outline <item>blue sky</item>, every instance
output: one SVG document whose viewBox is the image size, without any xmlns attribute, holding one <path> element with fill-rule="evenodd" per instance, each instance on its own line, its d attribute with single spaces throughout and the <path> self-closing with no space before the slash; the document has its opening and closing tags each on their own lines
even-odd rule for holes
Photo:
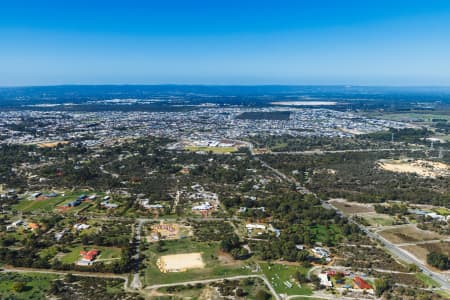
<svg viewBox="0 0 450 300">
<path fill-rule="evenodd" d="M 450 1 L 379 0 L 339 1 L 310 0 L 284 1 L 244 0 L 174 1 L 170 0 L 152 1 L 97 1 L 93 0 L 61 1 L 37 1 L 5 0 L 0 2 L 0 86 L 22 85 L 126 83 L 133 84 L 181 83 L 192 84 L 342 84 L 365 85 L 450 85 Z"/>
</svg>

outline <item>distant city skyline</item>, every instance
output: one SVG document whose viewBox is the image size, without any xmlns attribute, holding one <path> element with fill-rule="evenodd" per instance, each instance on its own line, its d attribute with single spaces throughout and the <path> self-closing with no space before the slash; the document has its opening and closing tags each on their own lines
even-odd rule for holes
<svg viewBox="0 0 450 300">
<path fill-rule="evenodd" d="M 0 4 L 0 86 L 54 85 L 67 84 L 185 84 L 242 85 L 276 84 L 289 85 L 360 85 L 393 86 L 450 86 L 450 39 L 448 32 L 450 25 L 450 1 L 323 1 L 234 1 L 24 1 L 18 0 Z"/>
</svg>

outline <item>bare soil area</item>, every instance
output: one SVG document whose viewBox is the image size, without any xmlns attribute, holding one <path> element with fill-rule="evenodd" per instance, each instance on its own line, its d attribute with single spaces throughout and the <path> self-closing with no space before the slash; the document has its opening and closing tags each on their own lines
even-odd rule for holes
<svg viewBox="0 0 450 300">
<path fill-rule="evenodd" d="M 445 239 L 446 237 L 434 232 L 430 231 L 421 230 L 417 228 L 413 225 L 407 227 L 403 226 L 398 228 L 394 228 L 383 230 L 378 233 L 382 236 L 391 242 L 395 244 L 407 243 L 425 241 L 430 240 L 434 240 Z"/>
<path fill-rule="evenodd" d="M 428 253 L 433 252 L 441 253 L 446 255 L 450 257 L 450 242 L 435 242 L 437 243 L 432 243 L 406 246 L 400 247 L 402 248 L 415 256 L 419 259 L 424 263 L 426 263 L 426 258 L 428 254 Z"/>
<path fill-rule="evenodd" d="M 423 160 L 405 159 L 398 160 L 379 160 L 378 165 L 381 169 L 393 172 L 400 173 L 414 173 L 420 176 L 425 177 L 429 177 L 434 178 L 440 176 L 450 176 L 450 166 L 446 164 L 439 162 Z"/>
<path fill-rule="evenodd" d="M 332 199 L 328 201 L 331 204 L 347 215 L 349 215 L 361 213 L 375 213 L 375 211 L 372 205 L 370 204 L 365 204 L 353 202 L 348 201 L 344 199 Z"/>
</svg>

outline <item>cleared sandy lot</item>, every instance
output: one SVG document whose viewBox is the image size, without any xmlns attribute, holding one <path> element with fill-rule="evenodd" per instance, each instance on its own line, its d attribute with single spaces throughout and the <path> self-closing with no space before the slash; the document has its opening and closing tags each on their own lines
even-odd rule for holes
<svg viewBox="0 0 450 300">
<path fill-rule="evenodd" d="M 172 240 L 179 239 L 183 237 L 192 236 L 193 234 L 191 227 L 175 223 L 165 223 L 161 222 L 160 224 L 155 224 L 150 227 L 150 234 L 146 237 L 148 242 L 156 242 L 161 239 L 162 240 Z"/>
<path fill-rule="evenodd" d="M 421 230 L 417 228 L 413 225 L 409 226 L 404 226 L 397 228 L 392 228 L 380 231 L 379 234 L 391 242 L 395 244 L 409 243 L 425 241 L 432 240 L 436 240 L 445 239 L 446 237 L 434 232 L 430 231 Z"/>
<path fill-rule="evenodd" d="M 201 253 L 189 253 L 185 254 L 181 254 L 171 255 L 162 256 L 158 259 L 157 264 L 161 272 L 183 272 L 189 269 L 198 268 L 204 268 L 204 263 L 202 259 Z"/>
<path fill-rule="evenodd" d="M 393 172 L 400 173 L 414 173 L 420 176 L 425 177 L 431 177 L 433 178 L 439 176 L 450 176 L 450 166 L 444 163 L 424 160 L 404 159 L 399 160 L 379 160 L 378 165 L 381 169 Z"/>
<path fill-rule="evenodd" d="M 429 252 L 436 252 L 444 254 L 450 257 L 450 242 L 437 242 L 435 243 L 431 243 L 415 245 L 411 245 L 400 247 L 414 255 L 424 263 L 426 263 L 426 258 Z"/>
<path fill-rule="evenodd" d="M 56 147 L 61 144 L 64 145 L 69 144 L 69 142 L 67 141 L 57 141 L 53 142 L 50 142 L 40 143 L 36 145 L 40 148 L 52 148 Z"/>
<path fill-rule="evenodd" d="M 344 214 L 348 215 L 362 213 L 374 213 L 375 211 L 371 204 L 364 204 L 353 202 L 348 201 L 344 199 L 332 199 L 328 202 L 343 212 Z"/>
</svg>

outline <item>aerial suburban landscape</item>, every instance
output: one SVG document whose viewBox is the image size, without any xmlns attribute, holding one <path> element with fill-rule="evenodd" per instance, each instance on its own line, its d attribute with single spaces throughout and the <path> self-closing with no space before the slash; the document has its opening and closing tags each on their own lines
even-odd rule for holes
<svg viewBox="0 0 450 300">
<path fill-rule="evenodd" d="M 129 1 L 83 0 L 0 1 L 0 300 L 450 300 L 450 0 L 394 0 L 360 1 L 306 0 L 135 0 Z"/>
<path fill-rule="evenodd" d="M 35 88 L 1 88 L 0 154 L 2 163 L 0 171 L 1 231 L 0 237 L 1 291 L 5 298 L 24 299 L 57 298 L 97 299 L 105 296 L 116 299 L 159 299 L 180 298 L 203 299 L 332 299 L 342 297 L 346 299 L 444 299 L 449 297 L 450 205 L 450 158 L 449 135 L 450 105 L 439 99 L 450 92 L 444 88 L 436 92 L 418 89 L 370 89 L 345 87 L 321 88 L 318 96 L 318 88 L 281 86 L 264 89 L 264 96 L 254 87 L 235 97 L 233 88 L 177 86 L 177 97 L 172 96 L 174 87 L 114 86 L 114 99 L 101 87 L 64 86 Z M 385 97 L 408 97 L 396 105 L 379 98 L 381 92 Z M 366 100 L 358 100 L 363 92 Z"/>
</svg>

